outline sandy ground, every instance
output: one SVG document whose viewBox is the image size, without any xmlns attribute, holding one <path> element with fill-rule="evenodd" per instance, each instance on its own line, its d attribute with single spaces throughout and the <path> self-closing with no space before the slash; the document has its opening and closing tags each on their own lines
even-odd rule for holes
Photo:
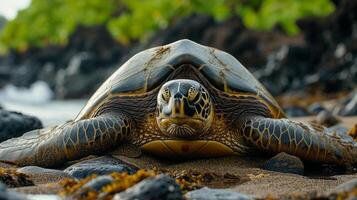
<svg viewBox="0 0 357 200">
<path fill-rule="evenodd" d="M 207 185 L 208 187 L 223 188 L 228 188 L 245 194 L 249 194 L 258 197 L 265 197 L 269 196 L 274 197 L 282 197 L 290 194 L 297 193 L 303 195 L 313 192 L 324 193 L 334 188 L 338 185 L 346 181 L 357 178 L 357 174 L 326 176 L 306 176 L 268 171 L 260 169 L 260 168 L 267 158 L 245 158 L 233 156 L 229 157 L 195 160 L 177 163 L 160 160 L 150 157 L 144 156 L 139 159 L 135 158 L 129 158 L 122 156 L 117 156 L 121 159 L 134 164 L 139 167 L 148 168 L 156 167 L 170 171 L 174 171 L 189 170 L 201 172 L 211 172 L 220 175 L 229 174 L 234 176 L 236 180 L 232 180 L 228 178 L 220 180 L 222 182 L 211 183 Z"/>
</svg>

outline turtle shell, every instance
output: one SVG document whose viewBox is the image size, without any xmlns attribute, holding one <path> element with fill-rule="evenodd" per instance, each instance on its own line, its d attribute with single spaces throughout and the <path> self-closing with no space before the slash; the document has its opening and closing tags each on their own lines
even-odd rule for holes
<svg viewBox="0 0 357 200">
<path fill-rule="evenodd" d="M 220 50 L 214 48 L 201 45 L 189 40 L 185 39 L 167 45 L 153 48 L 140 52 L 134 56 L 125 63 L 104 82 L 91 98 L 76 118 L 77 120 L 86 118 L 104 101 L 111 96 L 116 95 L 139 95 L 150 91 L 160 85 L 180 66 L 188 63 L 194 66 L 206 77 L 208 81 L 218 89 L 232 95 L 237 95 L 248 94 L 257 96 L 261 101 L 269 107 L 274 117 L 279 118 L 284 116 L 282 110 L 272 96 L 258 80 L 237 60 L 229 54 Z"/>
</svg>

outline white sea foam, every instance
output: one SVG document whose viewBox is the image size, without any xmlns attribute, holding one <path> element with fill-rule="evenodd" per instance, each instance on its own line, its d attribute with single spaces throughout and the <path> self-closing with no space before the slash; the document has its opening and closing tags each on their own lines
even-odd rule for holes
<svg viewBox="0 0 357 200">
<path fill-rule="evenodd" d="M 86 102 L 87 101 L 82 99 L 74 100 L 53 100 L 53 93 L 45 82 L 35 82 L 30 88 L 26 89 L 22 88 L 18 88 L 12 85 L 7 86 L 0 91 L 0 105 L 4 107 L 7 110 L 21 112 L 21 113 L 38 117 L 43 123 L 44 126 L 58 125 L 72 119 L 74 119 Z"/>
<path fill-rule="evenodd" d="M 42 81 L 37 81 L 30 86 L 30 88 L 20 88 L 12 85 L 8 85 L 3 88 L 0 92 L 0 102 L 5 101 L 13 101 L 26 103 L 33 104 L 39 104 L 50 101 L 53 97 L 54 96 L 52 91 L 46 82 Z"/>
</svg>

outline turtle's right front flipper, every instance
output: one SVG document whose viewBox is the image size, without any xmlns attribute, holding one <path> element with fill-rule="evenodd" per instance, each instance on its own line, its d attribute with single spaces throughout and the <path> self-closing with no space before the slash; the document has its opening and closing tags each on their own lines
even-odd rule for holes
<svg viewBox="0 0 357 200">
<path fill-rule="evenodd" d="M 20 137 L 11 139 L 0 143 L 0 160 L 14 163 L 19 166 L 30 165 L 44 166 L 45 167 L 58 165 L 70 160 L 77 159 L 92 154 L 104 153 L 114 147 L 128 136 L 132 127 L 129 119 L 122 115 L 114 114 L 106 114 L 94 118 L 73 122 L 68 122 L 64 124 L 50 128 L 31 131 Z"/>
<path fill-rule="evenodd" d="M 297 156 L 305 160 L 315 162 L 345 165 L 357 165 L 357 144 L 352 140 L 346 140 L 339 137 L 325 127 L 284 119 L 274 119 L 259 117 L 251 117 L 244 123 L 243 134 L 246 139 L 257 148 L 264 151 L 277 153 L 284 152 Z"/>
</svg>

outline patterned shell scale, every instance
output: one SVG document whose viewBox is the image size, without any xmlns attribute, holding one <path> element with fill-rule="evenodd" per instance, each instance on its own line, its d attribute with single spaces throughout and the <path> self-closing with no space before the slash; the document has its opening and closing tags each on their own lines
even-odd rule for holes
<svg viewBox="0 0 357 200">
<path fill-rule="evenodd" d="M 94 94 L 76 118 L 78 120 L 86 118 L 104 101 L 109 97 L 113 95 L 132 95 L 145 93 L 158 86 L 170 76 L 174 70 L 182 64 L 190 63 L 197 67 L 204 76 L 217 88 L 225 92 L 232 94 L 250 94 L 257 95 L 261 100 L 267 104 L 272 111 L 274 116 L 279 118 L 284 115 L 279 106 L 272 96 L 246 68 L 242 64 L 229 54 L 219 50 L 201 45 L 186 39 L 163 46 L 152 48 L 138 53 L 121 66 L 118 70 L 109 77 Z"/>
</svg>

